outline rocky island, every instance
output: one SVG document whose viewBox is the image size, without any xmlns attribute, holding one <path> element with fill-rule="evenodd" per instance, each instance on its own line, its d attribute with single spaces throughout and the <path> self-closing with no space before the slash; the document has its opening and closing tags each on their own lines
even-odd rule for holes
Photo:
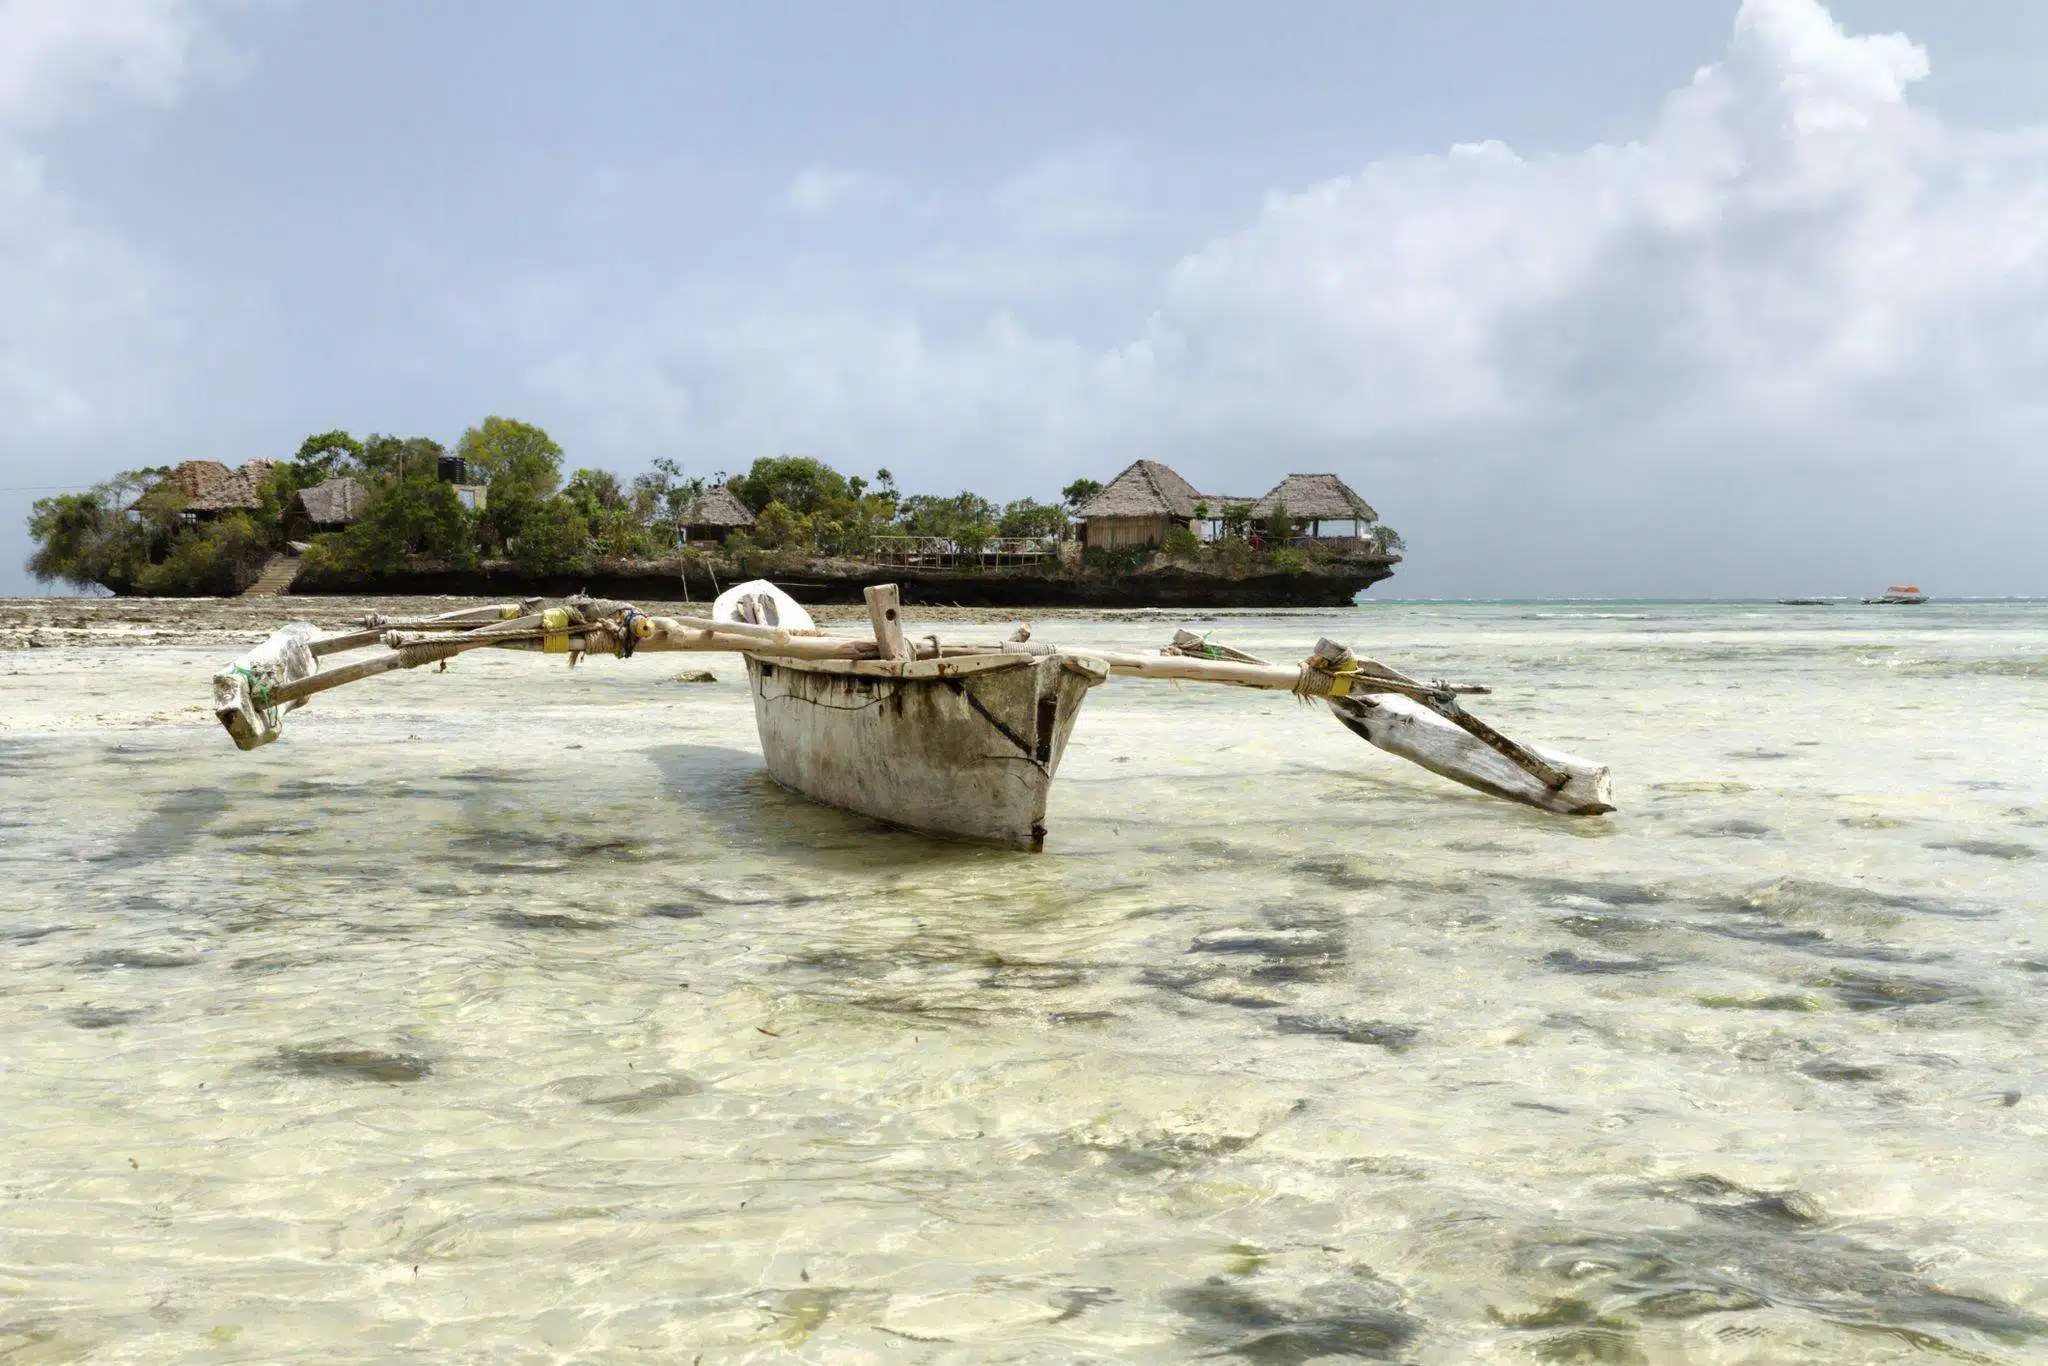
<svg viewBox="0 0 2048 1366">
<path fill-rule="evenodd" d="M 165 597 L 255 594 L 559 594 L 582 589 L 617 598 L 706 599 L 740 578 L 773 577 L 815 602 L 854 602 L 870 584 L 898 583 L 908 603 L 968 607 L 1233 607 L 1341 605 L 1394 572 L 1402 541 L 1336 474 L 1290 474 L 1259 497 L 1203 494 L 1164 463 L 1139 459 L 1105 484 L 1078 478 L 1053 503 L 1021 498 L 1000 506 L 976 493 L 903 495 L 886 468 L 868 480 L 801 455 L 757 459 L 744 475 L 688 478 L 667 459 L 626 484 L 605 470 L 582 468 L 563 481 L 561 448 L 534 425 L 494 416 L 466 433 L 452 454 L 433 440 L 328 432 L 309 437 L 292 460 L 250 460 L 235 470 L 210 459 L 123 473 L 88 491 L 38 501 L 29 524 L 38 546 L 27 567 L 41 580 L 99 586 L 116 594 Z"/>
</svg>

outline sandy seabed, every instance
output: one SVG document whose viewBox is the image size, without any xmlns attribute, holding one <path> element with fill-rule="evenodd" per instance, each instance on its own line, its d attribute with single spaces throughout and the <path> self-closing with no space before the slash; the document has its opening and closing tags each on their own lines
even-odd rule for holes
<svg viewBox="0 0 2048 1366">
<path fill-rule="evenodd" d="M 692 655 L 584 662 L 492 652 L 322 695 L 267 750 L 238 754 L 207 711 L 210 672 L 285 618 L 336 626 L 455 602 L 292 599 L 191 602 L 15 600 L 0 618 L 0 1360 L 227 1361 L 447 1359 L 912 1362 L 2028 1362 L 2048 1357 L 2048 1080 L 2040 1060 L 2048 1009 L 2048 606 L 1801 610 L 1717 605 L 1374 604 L 1343 612 L 1034 614 L 1040 639 L 1150 647 L 1185 619 L 1263 657 L 1296 658 L 1327 635 L 1416 673 L 1492 683 L 1482 713 L 1507 731 L 1612 763 L 1619 813 L 1571 821 L 1484 799 L 1399 763 L 1286 697 L 1115 680 L 1090 695 L 1054 793 L 1045 855 L 926 840 L 810 803 L 765 781 L 740 669 Z M 1017 613 L 952 613 L 913 628 L 991 636 Z"/>
</svg>

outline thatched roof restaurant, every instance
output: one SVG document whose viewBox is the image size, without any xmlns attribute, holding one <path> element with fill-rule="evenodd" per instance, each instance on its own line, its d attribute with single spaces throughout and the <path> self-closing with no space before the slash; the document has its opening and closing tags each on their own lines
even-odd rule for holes
<svg viewBox="0 0 2048 1366">
<path fill-rule="evenodd" d="M 1253 517 L 1262 520 L 1281 507 L 1296 524 L 1309 523 L 1311 535 L 1320 536 L 1322 521 L 1351 522 L 1351 536 L 1358 537 L 1364 524 L 1378 519 L 1376 511 L 1334 474 L 1291 474 L 1254 504 Z"/>
<path fill-rule="evenodd" d="M 755 517 L 727 486 L 721 485 L 709 489 L 685 508 L 680 516 L 686 540 L 723 540 L 734 531 L 743 530 L 755 526 Z"/>
<path fill-rule="evenodd" d="M 307 530 L 334 530 L 352 523 L 362 515 L 368 501 L 368 489 L 349 476 L 337 476 L 298 492 L 288 513 L 289 520 L 302 523 Z"/>
<path fill-rule="evenodd" d="M 1179 474 L 1159 461 L 1138 460 L 1127 467 L 1077 512 L 1084 523 L 1083 542 L 1087 547 L 1108 549 L 1161 544 L 1170 527 L 1205 520 L 1213 537 L 1221 524 L 1225 507 L 1249 503 L 1254 518 L 1262 521 L 1282 506 L 1293 523 L 1320 538 L 1326 522 L 1349 522 L 1348 540 L 1362 537 L 1365 524 L 1378 520 L 1376 511 L 1334 474 L 1291 474 L 1259 499 L 1200 493 Z M 1205 508 L 1205 515 L 1198 518 L 1197 507 Z"/>
<path fill-rule="evenodd" d="M 1196 506 L 1206 499 L 1172 468 L 1154 460 L 1138 460 L 1129 465 L 1078 510 L 1077 516 L 1084 522 L 1082 542 L 1086 548 L 1114 549 L 1161 543 L 1171 524 L 1185 526 L 1194 518 Z"/>
<path fill-rule="evenodd" d="M 163 481 L 182 489 L 186 497 L 184 512 L 196 518 L 208 518 L 232 511 L 256 511 L 262 506 L 256 486 L 272 462 L 250 462 L 238 470 L 231 470 L 220 461 L 200 459 L 186 461 L 173 468 Z"/>
</svg>

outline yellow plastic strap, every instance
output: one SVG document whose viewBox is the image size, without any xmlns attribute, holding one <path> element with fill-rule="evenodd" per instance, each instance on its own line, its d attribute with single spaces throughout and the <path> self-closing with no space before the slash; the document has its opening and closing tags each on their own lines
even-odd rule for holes
<svg viewBox="0 0 2048 1366">
<path fill-rule="evenodd" d="M 1348 697 L 1352 680 L 1361 674 L 1357 661 L 1353 659 L 1337 670 L 1325 670 L 1314 666 L 1312 662 L 1310 666 L 1314 673 L 1320 674 L 1329 680 L 1328 692 L 1320 695 L 1336 697 Z"/>
<path fill-rule="evenodd" d="M 565 654 L 570 652 L 569 615 L 565 608 L 545 609 L 542 614 L 542 626 L 545 633 L 542 644 L 542 653 Z"/>
<path fill-rule="evenodd" d="M 513 619 L 522 614 L 518 604 L 503 604 L 498 608 L 501 620 Z"/>
</svg>

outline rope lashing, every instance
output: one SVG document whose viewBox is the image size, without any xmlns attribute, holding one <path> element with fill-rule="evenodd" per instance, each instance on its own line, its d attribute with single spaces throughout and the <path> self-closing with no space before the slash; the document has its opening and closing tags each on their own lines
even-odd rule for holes
<svg viewBox="0 0 2048 1366">
<path fill-rule="evenodd" d="M 274 728 L 278 725 L 278 708 L 272 701 L 268 680 L 249 668 L 241 665 L 234 665 L 232 671 L 248 683 L 250 699 L 262 715 L 267 726 Z"/>
<path fill-rule="evenodd" d="M 1333 669 L 1319 665 L 1313 660 L 1305 661 L 1298 681 L 1293 691 L 1298 695 L 1306 697 L 1349 697 L 1352 682 L 1361 672 L 1355 659 L 1348 659 L 1340 666 Z"/>
<path fill-rule="evenodd" d="M 651 621 L 642 613 L 628 606 L 619 616 L 614 627 L 618 643 L 617 653 L 620 658 L 631 658 L 643 634 L 639 624 L 645 621 L 650 623 L 645 634 L 652 635 Z"/>
</svg>

